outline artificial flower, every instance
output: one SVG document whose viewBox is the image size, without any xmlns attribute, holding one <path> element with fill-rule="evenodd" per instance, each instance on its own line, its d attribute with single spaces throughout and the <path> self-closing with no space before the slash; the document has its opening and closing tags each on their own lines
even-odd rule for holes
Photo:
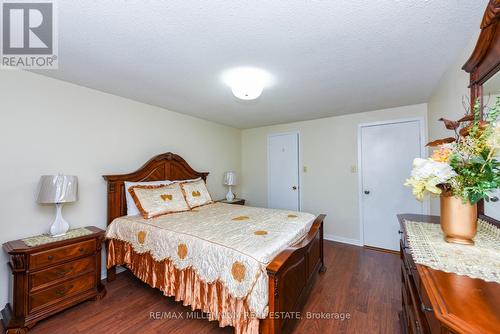
<svg viewBox="0 0 500 334">
<path fill-rule="evenodd" d="M 431 159 L 438 162 L 442 162 L 444 163 L 449 162 L 450 157 L 453 151 L 452 150 L 449 144 L 444 144 L 446 145 L 440 145 L 438 149 L 434 150 L 433 155 L 432 153 Z"/>
<path fill-rule="evenodd" d="M 455 138 L 451 137 L 430 142 L 428 146 L 439 146 L 432 154 L 430 159 L 415 159 L 410 178 L 406 179 L 405 186 L 413 186 L 413 194 L 421 201 L 427 192 L 433 194 L 441 194 L 442 190 L 446 189 L 447 194 L 460 197 L 465 202 L 475 204 L 482 199 L 488 200 L 492 192 L 500 188 L 500 163 L 496 157 L 500 150 L 500 121 L 498 121 L 500 114 L 500 96 L 492 108 L 481 106 L 481 101 L 477 100 L 471 113 L 456 121 L 441 119 L 445 124 L 446 128 L 455 132 Z"/>
<path fill-rule="evenodd" d="M 416 158 L 413 163 L 413 169 L 410 178 L 406 179 L 405 186 L 413 186 L 413 195 L 419 200 L 423 199 L 426 191 L 437 195 L 441 194 L 441 189 L 437 186 L 447 182 L 451 179 L 456 176 L 456 174 L 448 163 L 435 161 L 431 158 L 428 159 Z"/>
</svg>

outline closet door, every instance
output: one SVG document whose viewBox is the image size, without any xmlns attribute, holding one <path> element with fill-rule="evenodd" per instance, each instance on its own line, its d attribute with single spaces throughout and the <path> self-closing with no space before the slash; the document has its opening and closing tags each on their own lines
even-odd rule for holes
<svg viewBox="0 0 500 334">
<path fill-rule="evenodd" d="M 290 133 L 286 134 L 273 134 L 268 136 L 268 208 L 283 209 L 298 211 L 300 210 L 299 171 L 299 138 L 298 133 Z"/>
<path fill-rule="evenodd" d="M 400 213 L 406 213 L 423 214 L 423 204 L 415 199 L 411 188 L 403 185 L 410 174 L 414 158 L 422 156 L 421 122 L 419 120 L 388 123 L 377 123 L 373 125 L 364 125 L 360 127 L 360 143 L 361 201 L 361 214 L 364 244 L 368 246 L 392 250 L 399 250 L 399 237 L 398 233 L 399 226 L 396 215 Z"/>
</svg>

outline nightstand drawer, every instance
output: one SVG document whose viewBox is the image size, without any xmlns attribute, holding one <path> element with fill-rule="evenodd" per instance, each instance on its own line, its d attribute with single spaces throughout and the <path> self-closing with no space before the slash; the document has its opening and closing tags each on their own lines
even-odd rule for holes
<svg viewBox="0 0 500 334">
<path fill-rule="evenodd" d="M 43 306 L 47 306 L 62 299 L 77 293 L 89 290 L 95 287 L 95 272 L 90 273 L 76 278 L 60 284 L 54 286 L 50 288 L 30 295 L 30 299 L 29 308 L 30 312 L 36 309 L 42 308 Z"/>
<path fill-rule="evenodd" d="M 96 243 L 95 239 L 90 240 L 62 247 L 53 249 L 39 253 L 35 253 L 30 256 L 30 269 L 34 269 L 41 268 L 46 266 L 55 264 L 63 261 L 72 259 L 77 257 L 94 253 L 96 250 Z"/>
<path fill-rule="evenodd" d="M 91 271 L 95 270 L 95 261 L 94 257 L 87 257 L 72 262 L 60 265 L 36 272 L 30 275 L 30 290 L 35 290 L 40 287 L 51 283 L 51 282 L 63 279 L 77 275 L 83 273 L 87 271 Z"/>
<path fill-rule="evenodd" d="M 48 242 L 30 246 L 24 239 L 9 241 L 2 246 L 9 255 L 9 266 L 13 275 L 12 280 L 11 300 L 2 311 L 4 328 L 10 333 L 26 333 L 28 329 L 34 326 L 40 321 L 56 313 L 64 310 L 86 300 L 103 298 L 106 292 L 105 288 L 101 282 L 101 245 L 105 235 L 105 231 L 93 226 L 86 226 L 86 234 L 73 236 L 62 240 L 44 240 Z"/>
</svg>

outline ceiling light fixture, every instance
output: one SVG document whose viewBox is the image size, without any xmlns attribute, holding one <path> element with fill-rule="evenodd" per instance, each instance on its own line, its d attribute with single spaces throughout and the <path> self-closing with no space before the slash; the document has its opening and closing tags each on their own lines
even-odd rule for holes
<svg viewBox="0 0 500 334">
<path fill-rule="evenodd" d="M 271 75 L 262 69 L 251 67 L 238 67 L 224 72 L 223 77 L 223 81 L 230 87 L 233 94 L 236 97 L 243 100 L 253 100 L 258 98 L 262 93 L 264 88 L 270 86 L 273 80 Z"/>
</svg>

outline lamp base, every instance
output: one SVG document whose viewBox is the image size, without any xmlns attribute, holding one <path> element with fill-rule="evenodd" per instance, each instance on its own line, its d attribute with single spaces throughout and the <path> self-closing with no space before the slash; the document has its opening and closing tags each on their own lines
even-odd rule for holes
<svg viewBox="0 0 500 334">
<path fill-rule="evenodd" d="M 69 229 L 69 225 L 67 221 L 62 217 L 62 203 L 56 203 L 56 217 L 53 223 L 50 228 L 50 236 L 52 237 L 56 237 L 65 235 Z"/>
<path fill-rule="evenodd" d="M 229 188 L 228 192 L 226 196 L 226 200 L 229 202 L 232 202 L 233 201 L 235 197 L 233 193 L 232 194 L 232 189 L 230 185 Z"/>
</svg>

